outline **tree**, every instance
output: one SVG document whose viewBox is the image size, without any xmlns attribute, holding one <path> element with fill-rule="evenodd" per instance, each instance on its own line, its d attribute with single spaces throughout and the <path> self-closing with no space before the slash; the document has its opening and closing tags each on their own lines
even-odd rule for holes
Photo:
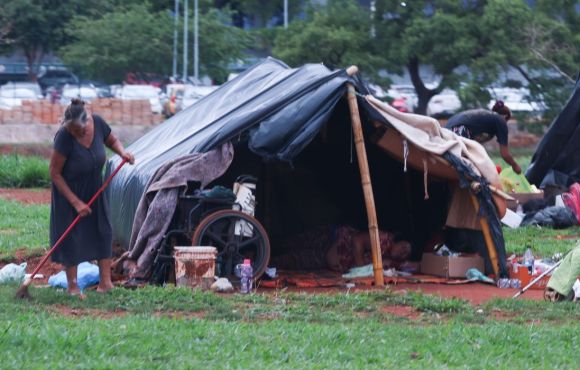
<svg viewBox="0 0 580 370">
<path fill-rule="evenodd" d="M 100 12 L 109 6 L 108 1 L 92 2 L 87 2 L 79 0 L 3 0 L 0 4 L 0 12 L 8 22 L 1 24 L 9 26 L 3 37 L 8 41 L 2 46 L 2 51 L 6 52 L 16 49 L 22 49 L 27 59 L 29 78 L 34 79 L 45 54 L 57 48 L 67 41 L 67 36 L 65 29 L 67 23 L 74 15 L 88 15 Z M 2 26 L 0 26 L 0 32 L 2 32 Z"/>
<path fill-rule="evenodd" d="M 70 23 L 68 31 L 73 41 L 59 50 L 59 54 L 66 63 L 81 69 L 86 77 L 101 78 L 108 82 L 118 82 L 124 79 L 126 73 L 131 71 L 169 73 L 171 64 L 172 50 L 172 23 L 167 13 L 150 13 L 147 7 L 143 5 L 135 5 L 125 10 L 108 13 L 99 19 L 91 19 L 87 17 L 75 17 Z"/>
<path fill-rule="evenodd" d="M 273 54 L 292 65 L 298 65 L 306 63 L 323 63 L 331 68 L 335 68 L 356 65 L 362 70 L 374 77 L 378 77 L 378 69 L 383 66 L 382 61 L 372 53 L 371 32 L 368 15 L 354 0 L 330 0 L 325 7 L 313 7 L 309 9 L 306 20 L 297 20 L 291 23 L 287 29 L 279 29 L 274 40 Z"/>
<path fill-rule="evenodd" d="M 167 75 L 171 73 L 172 64 L 173 20 L 167 11 L 151 12 L 147 5 L 131 5 L 123 9 L 108 13 L 97 19 L 91 19 L 87 17 L 78 17 L 73 20 L 69 28 L 74 41 L 59 50 L 65 62 L 79 67 L 86 76 L 102 79 L 109 82 L 117 82 L 123 80 L 127 72 L 150 72 Z M 202 8 L 200 15 L 200 70 L 219 82 L 226 80 L 228 63 L 243 57 L 242 50 L 249 45 L 248 37 L 239 29 L 225 25 L 224 20 L 229 16 L 214 9 Z M 189 27 L 191 41 L 192 37 L 193 27 Z M 190 22 L 193 21 L 190 12 Z"/>
</svg>

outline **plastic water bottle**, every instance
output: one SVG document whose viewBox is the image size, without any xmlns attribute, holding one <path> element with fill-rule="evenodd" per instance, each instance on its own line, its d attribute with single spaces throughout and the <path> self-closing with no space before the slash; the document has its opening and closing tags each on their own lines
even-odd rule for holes
<svg viewBox="0 0 580 370">
<path fill-rule="evenodd" d="M 524 254 L 523 259 L 524 264 L 528 269 L 530 275 L 533 275 L 534 271 L 534 257 L 532 251 L 530 247 L 528 247 Z"/>
<path fill-rule="evenodd" d="M 238 265 L 239 267 L 241 283 L 240 290 L 241 294 L 246 294 L 251 292 L 253 283 L 253 270 L 250 259 L 244 259 L 243 265 Z"/>
</svg>

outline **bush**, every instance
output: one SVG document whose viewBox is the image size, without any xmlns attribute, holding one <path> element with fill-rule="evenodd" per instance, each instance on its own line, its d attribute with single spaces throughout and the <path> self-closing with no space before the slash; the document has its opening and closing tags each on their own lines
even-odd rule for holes
<svg viewBox="0 0 580 370">
<path fill-rule="evenodd" d="M 28 157 L 12 154 L 10 155 L 4 155 L 0 156 L 0 187 L 22 188 L 41 187 L 48 187 L 51 182 L 49 172 L 49 164 L 48 160 L 38 157 Z"/>
</svg>

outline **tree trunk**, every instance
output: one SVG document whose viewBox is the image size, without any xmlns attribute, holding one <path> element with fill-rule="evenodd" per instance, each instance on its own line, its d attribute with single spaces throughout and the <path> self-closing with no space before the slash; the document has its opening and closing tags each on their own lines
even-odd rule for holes
<svg viewBox="0 0 580 370">
<path fill-rule="evenodd" d="M 37 75 L 34 69 L 34 65 L 37 58 L 36 59 L 37 54 L 37 50 L 34 48 L 26 48 L 24 51 L 27 60 L 28 70 L 28 79 L 31 81 L 36 81 L 37 79 Z"/>
<path fill-rule="evenodd" d="M 433 96 L 437 94 L 437 89 L 433 90 L 427 88 L 424 84 L 419 73 L 419 59 L 416 57 L 412 57 L 409 62 L 407 66 L 408 71 L 411 78 L 412 83 L 415 89 L 418 99 L 418 105 L 415 110 L 415 113 L 420 114 L 427 115 L 427 107 L 430 100 Z"/>
</svg>

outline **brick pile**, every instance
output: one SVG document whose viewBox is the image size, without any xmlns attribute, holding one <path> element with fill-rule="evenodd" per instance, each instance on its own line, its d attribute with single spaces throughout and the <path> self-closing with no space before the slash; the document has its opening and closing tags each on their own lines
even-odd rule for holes
<svg viewBox="0 0 580 370">
<path fill-rule="evenodd" d="M 91 108 L 93 112 L 100 115 L 110 124 L 129 125 L 153 125 L 161 122 L 164 118 L 159 114 L 155 114 L 151 111 L 151 107 L 148 100 L 97 99 L 91 102 Z M 30 123 L 43 124 L 60 124 L 66 106 L 46 100 L 39 100 L 37 101 L 23 101 L 22 105 L 9 110 L 0 109 L 0 124 L 26 124 Z"/>
</svg>

